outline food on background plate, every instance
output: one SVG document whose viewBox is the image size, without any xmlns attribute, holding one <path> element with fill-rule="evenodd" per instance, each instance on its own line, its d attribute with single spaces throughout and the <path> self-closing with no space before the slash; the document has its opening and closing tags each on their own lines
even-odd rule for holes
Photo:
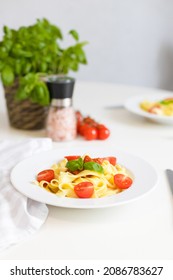
<svg viewBox="0 0 173 280">
<path fill-rule="evenodd" d="M 158 115 L 167 116 L 173 116 L 173 97 L 168 97 L 170 98 L 167 98 L 157 101 L 154 102 L 144 101 L 140 103 L 140 108 L 145 111 L 149 113 Z"/>
<path fill-rule="evenodd" d="M 94 140 L 98 139 L 99 140 L 103 140 L 107 139 L 110 135 L 110 130 L 103 124 L 98 123 L 98 122 L 89 116 L 85 117 L 82 115 L 80 111 L 76 111 L 77 127 L 77 133 L 85 138 L 85 140 Z"/>
<path fill-rule="evenodd" d="M 117 194 L 131 187 L 133 180 L 127 169 L 123 166 L 117 163 L 116 157 L 111 156 L 107 157 L 97 158 L 91 158 L 90 155 L 68 155 L 70 156 L 65 156 L 62 160 L 55 164 L 49 169 L 43 170 L 37 174 L 35 184 L 48 191 L 60 197 L 79 198 L 99 198 Z"/>
</svg>

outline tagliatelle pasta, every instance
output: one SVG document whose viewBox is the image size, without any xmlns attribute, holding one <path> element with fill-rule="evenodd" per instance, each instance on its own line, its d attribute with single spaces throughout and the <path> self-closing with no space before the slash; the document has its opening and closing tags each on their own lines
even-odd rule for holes
<svg viewBox="0 0 173 280">
<path fill-rule="evenodd" d="M 140 108 L 145 111 L 152 114 L 167 116 L 173 116 L 173 97 L 168 97 L 170 98 L 167 98 L 153 102 L 148 101 L 144 101 L 140 103 Z"/>
<path fill-rule="evenodd" d="M 103 197 L 117 194 L 121 192 L 132 184 L 132 179 L 125 167 L 122 166 L 110 160 L 110 157 L 93 159 L 88 155 L 78 156 L 77 158 L 70 160 L 66 159 L 69 157 L 63 159 L 59 162 L 52 165 L 50 170 L 44 170 L 50 173 L 51 170 L 53 170 L 54 176 L 46 180 L 44 179 L 49 177 L 38 175 L 45 171 L 43 171 L 38 174 L 37 179 L 35 183 L 42 188 L 60 197 L 64 197 L 77 198 L 81 197 L 84 198 L 99 198 Z M 122 184 L 116 183 L 115 176 L 117 177 L 117 174 L 122 174 L 121 177 L 130 180 L 130 185 L 128 186 L 124 184 L 122 188 Z M 86 194 L 86 190 L 93 188 L 90 196 L 80 196 L 81 190 L 82 185 L 82 191 Z"/>
</svg>

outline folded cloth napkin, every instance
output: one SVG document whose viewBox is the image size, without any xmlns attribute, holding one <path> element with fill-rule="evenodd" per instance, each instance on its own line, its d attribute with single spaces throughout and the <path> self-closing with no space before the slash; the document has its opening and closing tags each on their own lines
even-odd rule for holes
<svg viewBox="0 0 173 280">
<path fill-rule="evenodd" d="M 13 167 L 21 160 L 36 153 L 46 150 L 51 149 L 52 145 L 51 139 L 47 138 L 35 138 L 37 139 L 11 140 L 0 140 L 0 252 L 21 241 L 22 241 L 30 235 L 38 230 L 46 220 L 48 213 L 48 209 L 46 205 L 42 203 L 32 200 L 26 197 L 17 191 L 12 185 L 10 181 L 10 174 Z"/>
</svg>

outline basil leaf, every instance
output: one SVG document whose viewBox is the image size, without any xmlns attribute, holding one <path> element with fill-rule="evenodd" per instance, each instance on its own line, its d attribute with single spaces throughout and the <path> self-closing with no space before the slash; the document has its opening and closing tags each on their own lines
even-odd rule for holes
<svg viewBox="0 0 173 280">
<path fill-rule="evenodd" d="M 85 162 L 83 166 L 84 169 L 87 170 L 92 170 L 100 173 L 104 173 L 104 171 L 103 167 L 99 164 L 95 162 L 91 162 L 93 161 L 89 162 Z"/>
<path fill-rule="evenodd" d="M 69 34 L 71 34 L 73 38 L 77 41 L 79 40 L 79 35 L 77 31 L 75 30 L 71 30 L 70 29 Z"/>
<path fill-rule="evenodd" d="M 7 47 L 1 46 L 0 47 L 0 59 L 6 59 L 8 56 L 8 52 L 6 48 Z"/>
<path fill-rule="evenodd" d="M 4 68 L 4 64 L 0 59 L 0 71 Z"/>
<path fill-rule="evenodd" d="M 14 74 L 12 68 L 9 66 L 7 66 L 3 68 L 1 76 L 2 78 L 2 80 L 5 86 L 6 84 L 7 86 L 12 84 L 14 80 Z"/>
<path fill-rule="evenodd" d="M 83 160 L 81 157 L 75 160 L 71 160 L 67 162 L 66 166 L 70 171 L 83 170 Z"/>
<path fill-rule="evenodd" d="M 4 33 L 7 38 L 12 38 L 12 33 L 11 29 L 6 26 L 4 26 L 3 29 Z"/>
<path fill-rule="evenodd" d="M 23 64 L 21 59 L 17 59 L 15 62 L 14 68 L 15 72 L 16 75 L 20 75 L 22 71 Z"/>
<path fill-rule="evenodd" d="M 35 87 L 34 88 L 31 92 L 30 97 L 32 101 L 32 102 L 37 103 L 43 106 L 44 106 L 48 105 L 50 101 L 49 98 L 49 92 L 44 82 L 39 81 L 41 82 L 37 82 Z"/>
<path fill-rule="evenodd" d="M 173 99 L 171 100 L 164 100 L 160 101 L 160 104 L 164 105 L 168 105 L 173 103 Z"/>
<path fill-rule="evenodd" d="M 23 73 L 27 74 L 30 73 L 32 66 L 32 64 L 28 62 L 24 64 L 26 65 L 23 66 Z"/>
<path fill-rule="evenodd" d="M 16 91 L 15 99 L 16 101 L 23 100 L 27 99 L 28 97 L 28 93 L 22 88 L 18 88 L 17 93 Z"/>
</svg>

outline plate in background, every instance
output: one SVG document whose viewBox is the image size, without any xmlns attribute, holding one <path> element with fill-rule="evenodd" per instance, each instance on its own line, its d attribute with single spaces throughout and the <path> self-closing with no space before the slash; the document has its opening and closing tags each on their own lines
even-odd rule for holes
<svg viewBox="0 0 173 280">
<path fill-rule="evenodd" d="M 166 116 L 158 115 L 146 112 L 140 108 L 140 103 L 144 101 L 155 102 L 159 101 L 165 98 L 173 97 L 173 93 L 172 95 L 168 93 L 155 93 L 153 94 L 139 95 L 132 97 L 128 99 L 127 100 L 124 105 L 127 110 L 132 113 L 139 116 L 144 117 L 156 122 L 164 124 L 173 124 L 173 116 Z"/>
</svg>

